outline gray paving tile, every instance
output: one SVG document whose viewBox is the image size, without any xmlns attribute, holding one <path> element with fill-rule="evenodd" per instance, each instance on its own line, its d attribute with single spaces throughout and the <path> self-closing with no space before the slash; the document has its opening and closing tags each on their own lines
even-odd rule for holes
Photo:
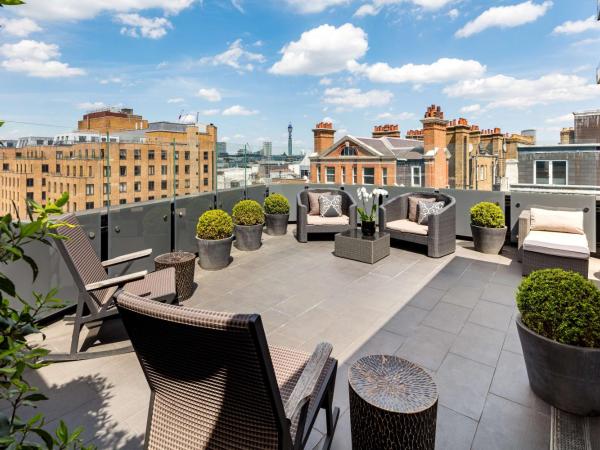
<svg viewBox="0 0 600 450">
<path fill-rule="evenodd" d="M 438 411 L 436 431 L 436 449 L 443 450 L 464 450 L 470 448 L 477 428 L 477 422 L 472 419 L 465 416 L 438 404 Z"/>
<path fill-rule="evenodd" d="M 404 342 L 406 338 L 395 333 L 385 330 L 381 330 L 372 336 L 358 349 L 346 360 L 346 364 L 353 364 L 358 359 L 364 356 L 375 354 L 392 355 L 396 353 Z"/>
<path fill-rule="evenodd" d="M 395 354 L 417 364 L 421 365 L 430 370 L 435 372 L 439 367 L 446 356 L 455 338 L 455 335 L 426 326 L 419 326 L 412 335 L 405 342 Z"/>
<path fill-rule="evenodd" d="M 418 327 L 424 318 L 427 316 L 428 312 L 422 309 L 407 305 L 405 306 L 390 319 L 383 327 L 384 329 L 403 336 L 411 336 Z"/>
<path fill-rule="evenodd" d="M 442 298 L 442 301 L 460 306 L 471 308 L 473 308 L 477 303 L 485 289 L 481 286 L 477 287 L 458 284 L 457 285 L 448 290 Z"/>
<path fill-rule="evenodd" d="M 480 301 L 473 310 L 468 320 L 473 323 L 506 332 L 510 323 L 513 313 L 513 308 L 491 302 L 484 301 Z"/>
<path fill-rule="evenodd" d="M 510 333 L 507 333 L 503 346 L 503 350 L 504 350 L 523 355 L 522 347 L 518 336 L 514 335 Z"/>
<path fill-rule="evenodd" d="M 521 269 L 519 266 L 518 271 L 512 268 L 500 267 L 493 276 L 491 280 L 492 282 L 505 285 L 516 288 L 522 280 Z"/>
<path fill-rule="evenodd" d="M 445 291 L 427 286 L 423 288 L 413 297 L 408 305 L 431 311 L 434 308 L 441 298 L 444 295 Z"/>
<path fill-rule="evenodd" d="M 439 289 L 446 290 L 453 286 L 458 282 L 458 278 L 455 274 L 449 273 L 445 273 L 439 272 L 441 273 L 436 274 L 434 278 L 428 283 L 428 286 Z"/>
<path fill-rule="evenodd" d="M 450 351 L 455 354 L 462 356 L 490 366 L 495 367 L 499 357 L 505 338 L 505 334 L 499 331 L 467 322 L 456 339 Z"/>
<path fill-rule="evenodd" d="M 443 302 L 437 304 L 434 308 L 425 318 L 422 323 L 425 325 L 430 326 L 449 333 L 458 334 L 469 316 L 471 309 Z"/>
<path fill-rule="evenodd" d="M 550 442 L 550 418 L 546 415 L 538 413 L 531 409 L 497 396 L 489 394 L 475 437 L 472 447 L 475 450 L 513 450 L 517 449 L 540 450 L 548 450 Z"/>
<path fill-rule="evenodd" d="M 513 288 L 506 285 L 492 282 L 486 285 L 484 292 L 481 296 L 481 299 L 501 304 L 512 307 L 516 306 L 516 288 L 517 287 Z"/>
<path fill-rule="evenodd" d="M 440 404 L 478 421 L 483 409 L 493 375 L 494 369 L 483 364 L 449 353 L 435 375 L 438 386 Z"/>
</svg>

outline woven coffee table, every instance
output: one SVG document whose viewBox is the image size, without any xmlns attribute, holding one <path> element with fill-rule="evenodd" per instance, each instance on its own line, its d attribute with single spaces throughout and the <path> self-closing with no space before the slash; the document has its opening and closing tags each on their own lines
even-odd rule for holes
<svg viewBox="0 0 600 450">
<path fill-rule="evenodd" d="M 159 270 L 171 267 L 175 268 L 176 287 L 177 295 L 179 300 L 186 300 L 192 296 L 194 289 L 195 256 L 193 253 L 185 252 L 175 252 L 171 253 L 165 253 L 154 258 L 155 266 L 155 270 Z"/>
<path fill-rule="evenodd" d="M 349 368 L 349 387 L 352 446 L 353 450 L 380 449 L 434 449 L 438 398 L 437 387 L 430 375 L 423 368 L 396 356 L 372 355 L 359 359 Z"/>
<path fill-rule="evenodd" d="M 390 237 L 389 233 L 381 232 L 377 232 L 372 236 L 364 236 L 359 229 L 345 231 L 335 235 L 335 254 L 336 256 L 350 259 L 366 263 L 372 264 L 390 255 Z"/>
</svg>

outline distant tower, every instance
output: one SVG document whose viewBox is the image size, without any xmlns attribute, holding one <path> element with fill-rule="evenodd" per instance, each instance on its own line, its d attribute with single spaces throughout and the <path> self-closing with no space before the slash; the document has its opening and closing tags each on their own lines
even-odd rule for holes
<svg viewBox="0 0 600 450">
<path fill-rule="evenodd" d="M 293 149 L 292 142 L 292 137 L 293 127 L 291 123 L 288 126 L 288 156 L 292 156 L 292 147 Z"/>
</svg>

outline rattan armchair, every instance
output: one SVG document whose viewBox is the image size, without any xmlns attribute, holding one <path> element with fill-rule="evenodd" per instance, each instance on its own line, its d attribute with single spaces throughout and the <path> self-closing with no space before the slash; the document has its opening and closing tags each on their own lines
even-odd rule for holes
<svg viewBox="0 0 600 450">
<path fill-rule="evenodd" d="M 308 242 L 308 234 L 317 233 L 339 233 L 356 228 L 357 224 L 356 204 L 351 196 L 343 190 L 337 189 L 304 189 L 297 194 L 297 218 L 296 237 L 299 242 Z M 348 220 L 344 223 L 337 223 L 337 221 L 333 224 L 323 223 L 324 221 L 318 224 L 311 224 L 311 219 L 308 215 L 310 208 L 308 192 L 327 193 L 341 195 L 342 199 L 342 215 Z"/>
<path fill-rule="evenodd" d="M 437 258 L 456 252 L 456 232 L 455 199 L 448 195 L 437 193 L 424 193 L 414 192 L 400 195 L 385 202 L 379 209 L 379 225 L 380 231 L 388 232 L 392 239 L 426 245 L 428 256 Z M 424 198 L 433 198 L 437 201 L 443 201 L 445 206 L 438 214 L 429 216 L 426 231 L 420 235 L 409 231 L 392 228 L 389 222 L 402 221 L 408 222 L 409 205 L 407 200 L 410 196 Z"/>
<path fill-rule="evenodd" d="M 260 316 L 223 313 L 153 302 L 121 290 L 117 295 L 116 303 L 151 390 L 151 395 L 145 443 L 145 449 L 187 450 L 192 449 L 304 449 L 320 408 L 325 410 L 327 433 L 322 446 L 329 449 L 340 410 L 332 407 L 337 361 L 330 357 L 331 344 L 320 343 L 312 355 L 300 351 L 268 346 Z"/>
</svg>

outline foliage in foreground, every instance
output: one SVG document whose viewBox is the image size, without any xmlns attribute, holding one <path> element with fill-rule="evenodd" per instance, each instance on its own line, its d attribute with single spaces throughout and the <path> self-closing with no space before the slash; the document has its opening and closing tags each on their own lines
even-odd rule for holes
<svg viewBox="0 0 600 450">
<path fill-rule="evenodd" d="M 505 219 L 503 211 L 497 204 L 489 202 L 480 202 L 472 207 L 470 210 L 471 223 L 475 226 L 489 228 L 503 228 L 505 225 Z"/>
<path fill-rule="evenodd" d="M 248 226 L 262 224 L 265 222 L 264 213 L 261 205 L 257 202 L 253 200 L 241 200 L 233 207 L 232 216 L 235 224 L 239 225 Z"/>
<path fill-rule="evenodd" d="M 270 214 L 288 214 L 290 209 L 289 203 L 286 197 L 280 194 L 274 193 L 266 197 L 264 201 L 264 209 L 265 213 Z"/>
<path fill-rule="evenodd" d="M 202 214 L 198 220 L 196 232 L 198 238 L 208 240 L 218 240 L 231 237 L 233 232 L 233 222 L 231 217 L 224 210 L 209 210 Z"/>
</svg>

